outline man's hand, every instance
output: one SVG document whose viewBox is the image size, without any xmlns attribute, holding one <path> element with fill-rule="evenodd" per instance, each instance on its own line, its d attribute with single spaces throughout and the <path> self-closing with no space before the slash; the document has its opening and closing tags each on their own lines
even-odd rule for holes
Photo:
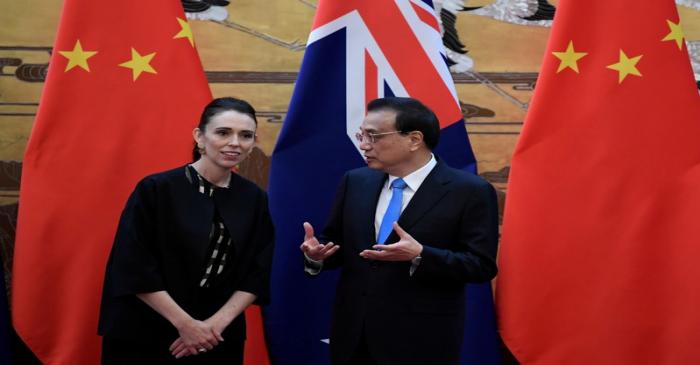
<svg viewBox="0 0 700 365">
<path fill-rule="evenodd" d="M 382 261 L 410 261 L 421 254 L 423 246 L 415 240 L 412 236 L 407 233 L 395 222 L 393 225 L 394 230 L 398 235 L 400 240 L 395 243 L 383 245 L 376 245 L 372 246 L 372 250 L 363 250 L 360 254 L 360 256 L 366 259 Z"/>
<path fill-rule="evenodd" d="M 340 247 L 331 242 L 324 245 L 320 243 L 314 235 L 314 230 L 310 223 L 304 221 L 303 225 L 305 233 L 304 240 L 300 247 L 306 256 L 315 261 L 322 261 L 334 254 Z"/>
</svg>

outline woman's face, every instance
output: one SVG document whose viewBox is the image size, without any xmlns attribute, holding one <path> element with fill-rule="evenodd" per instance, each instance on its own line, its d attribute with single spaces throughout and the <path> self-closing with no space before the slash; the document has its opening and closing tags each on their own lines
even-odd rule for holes
<svg viewBox="0 0 700 365">
<path fill-rule="evenodd" d="M 229 170 L 244 160 L 252 150 L 256 141 L 256 125 L 254 120 L 248 115 L 233 110 L 229 110 L 217 114 L 212 117 L 203 131 L 198 128 L 194 130 L 194 137 L 199 147 L 204 149 L 201 159 L 205 162 L 216 167 Z"/>
</svg>

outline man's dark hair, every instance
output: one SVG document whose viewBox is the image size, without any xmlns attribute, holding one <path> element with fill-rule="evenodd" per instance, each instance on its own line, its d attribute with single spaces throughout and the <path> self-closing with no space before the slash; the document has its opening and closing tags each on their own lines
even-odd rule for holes
<svg viewBox="0 0 700 365">
<path fill-rule="evenodd" d="M 426 146 L 432 151 L 437 145 L 439 141 L 440 128 L 438 118 L 429 108 L 419 101 L 415 99 L 407 97 L 387 97 L 373 100 L 367 105 L 367 112 L 373 112 L 387 110 L 396 112 L 396 129 L 404 134 L 414 131 L 418 131 L 422 133 Z"/>
</svg>

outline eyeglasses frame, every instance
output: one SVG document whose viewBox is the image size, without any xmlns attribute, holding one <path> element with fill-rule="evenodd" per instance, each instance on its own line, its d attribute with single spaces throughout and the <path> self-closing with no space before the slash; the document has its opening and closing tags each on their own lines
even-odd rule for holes
<svg viewBox="0 0 700 365">
<path fill-rule="evenodd" d="M 382 136 L 400 133 L 403 134 L 405 133 L 402 131 L 397 131 L 399 130 L 395 131 L 378 133 L 372 133 L 366 132 L 368 133 L 357 132 L 355 135 L 356 140 L 360 143 L 364 143 L 365 136 L 369 138 L 368 143 L 373 144 L 375 144 L 379 138 L 376 138 Z"/>
</svg>

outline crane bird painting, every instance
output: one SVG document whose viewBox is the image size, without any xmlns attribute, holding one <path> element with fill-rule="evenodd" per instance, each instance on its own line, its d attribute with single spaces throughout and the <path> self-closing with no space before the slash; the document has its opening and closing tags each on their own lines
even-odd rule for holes
<svg viewBox="0 0 700 365">
<path fill-rule="evenodd" d="M 533 26 L 551 27 L 556 8 L 546 0 L 497 0 L 486 6 L 468 7 L 463 0 L 434 0 L 435 9 L 441 21 L 441 29 L 443 33 L 443 42 L 446 48 L 451 71 L 457 73 L 470 73 L 474 68 L 474 60 L 468 56 L 466 47 L 460 39 L 456 26 L 457 16 L 462 12 L 491 18 L 500 21 L 515 24 Z M 700 40 L 686 40 L 687 47 L 696 81 L 700 90 Z M 700 11 L 700 0 L 676 0 L 677 5 Z"/>
</svg>

